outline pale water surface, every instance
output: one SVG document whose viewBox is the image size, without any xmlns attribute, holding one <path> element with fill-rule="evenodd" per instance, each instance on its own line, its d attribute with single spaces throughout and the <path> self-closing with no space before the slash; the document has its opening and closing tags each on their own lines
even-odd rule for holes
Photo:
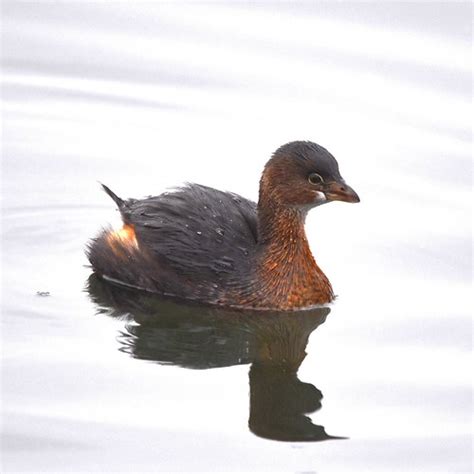
<svg viewBox="0 0 474 474">
<path fill-rule="evenodd" d="M 113 2 L 7 2 L 2 2 L 3 76 L 2 223 L 3 249 L 2 352 L 2 471 L 66 472 L 71 471 L 176 471 L 409 472 L 471 472 L 471 175 L 471 7 L 469 3 L 339 3 L 228 5 Z M 314 210 L 307 220 L 308 237 L 318 261 L 330 278 L 339 297 L 329 314 L 301 315 L 297 321 L 274 314 L 275 324 L 205 313 L 201 308 L 149 306 L 149 302 L 132 303 L 122 293 L 114 297 L 96 285 L 91 295 L 85 291 L 90 273 L 83 251 L 86 241 L 108 222 L 118 223 L 113 204 L 96 183 L 102 180 L 123 197 L 151 195 L 190 180 L 257 198 L 259 172 L 275 147 L 293 139 L 311 139 L 327 147 L 338 159 L 342 174 L 361 196 L 360 205 L 336 203 Z M 317 442 L 279 441 L 267 438 L 297 438 L 303 434 L 314 440 L 330 435 L 349 438 Z"/>
</svg>

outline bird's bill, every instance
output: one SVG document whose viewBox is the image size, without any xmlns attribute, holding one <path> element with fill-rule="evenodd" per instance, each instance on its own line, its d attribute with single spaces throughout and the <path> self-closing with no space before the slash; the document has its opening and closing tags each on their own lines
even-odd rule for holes
<svg viewBox="0 0 474 474">
<path fill-rule="evenodd" d="M 357 203 L 361 201 L 357 193 L 348 185 L 343 181 L 336 181 L 338 182 L 329 183 L 325 191 L 325 195 L 328 201 L 340 201 L 352 203 Z"/>
</svg>

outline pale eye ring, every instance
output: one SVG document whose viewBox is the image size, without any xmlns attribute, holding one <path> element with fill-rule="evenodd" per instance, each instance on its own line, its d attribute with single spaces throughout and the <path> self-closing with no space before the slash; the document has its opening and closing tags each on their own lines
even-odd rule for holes
<svg viewBox="0 0 474 474">
<path fill-rule="evenodd" d="M 322 177 L 317 173 L 310 173 L 308 176 L 308 180 L 311 184 L 315 185 L 322 184 L 324 181 Z"/>
</svg>

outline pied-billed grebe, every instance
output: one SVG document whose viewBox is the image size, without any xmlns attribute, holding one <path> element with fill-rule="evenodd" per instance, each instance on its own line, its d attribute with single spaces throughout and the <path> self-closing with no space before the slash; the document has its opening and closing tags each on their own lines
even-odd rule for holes
<svg viewBox="0 0 474 474">
<path fill-rule="evenodd" d="M 104 189 L 119 207 L 124 224 L 120 231 L 105 230 L 88 245 L 87 254 L 95 272 L 107 279 L 129 286 L 161 294 L 208 304 L 266 309 L 298 309 L 331 302 L 334 296 L 331 284 L 314 260 L 305 235 L 304 224 L 306 213 L 312 208 L 331 201 L 359 202 L 359 196 L 342 180 L 336 159 L 324 148 L 309 141 L 296 141 L 280 147 L 266 164 L 261 178 L 258 204 L 234 194 L 195 184 L 190 184 L 176 191 L 140 200 L 132 199 L 123 201 L 104 185 Z"/>
</svg>

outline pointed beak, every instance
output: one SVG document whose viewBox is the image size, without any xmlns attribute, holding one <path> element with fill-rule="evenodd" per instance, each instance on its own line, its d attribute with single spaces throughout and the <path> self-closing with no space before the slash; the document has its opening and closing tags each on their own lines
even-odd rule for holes
<svg viewBox="0 0 474 474">
<path fill-rule="evenodd" d="M 325 191 L 326 198 L 330 201 L 340 201 L 352 203 L 357 203 L 361 201 L 357 193 L 349 186 L 343 181 L 334 181 L 336 182 L 329 183 Z"/>
</svg>

